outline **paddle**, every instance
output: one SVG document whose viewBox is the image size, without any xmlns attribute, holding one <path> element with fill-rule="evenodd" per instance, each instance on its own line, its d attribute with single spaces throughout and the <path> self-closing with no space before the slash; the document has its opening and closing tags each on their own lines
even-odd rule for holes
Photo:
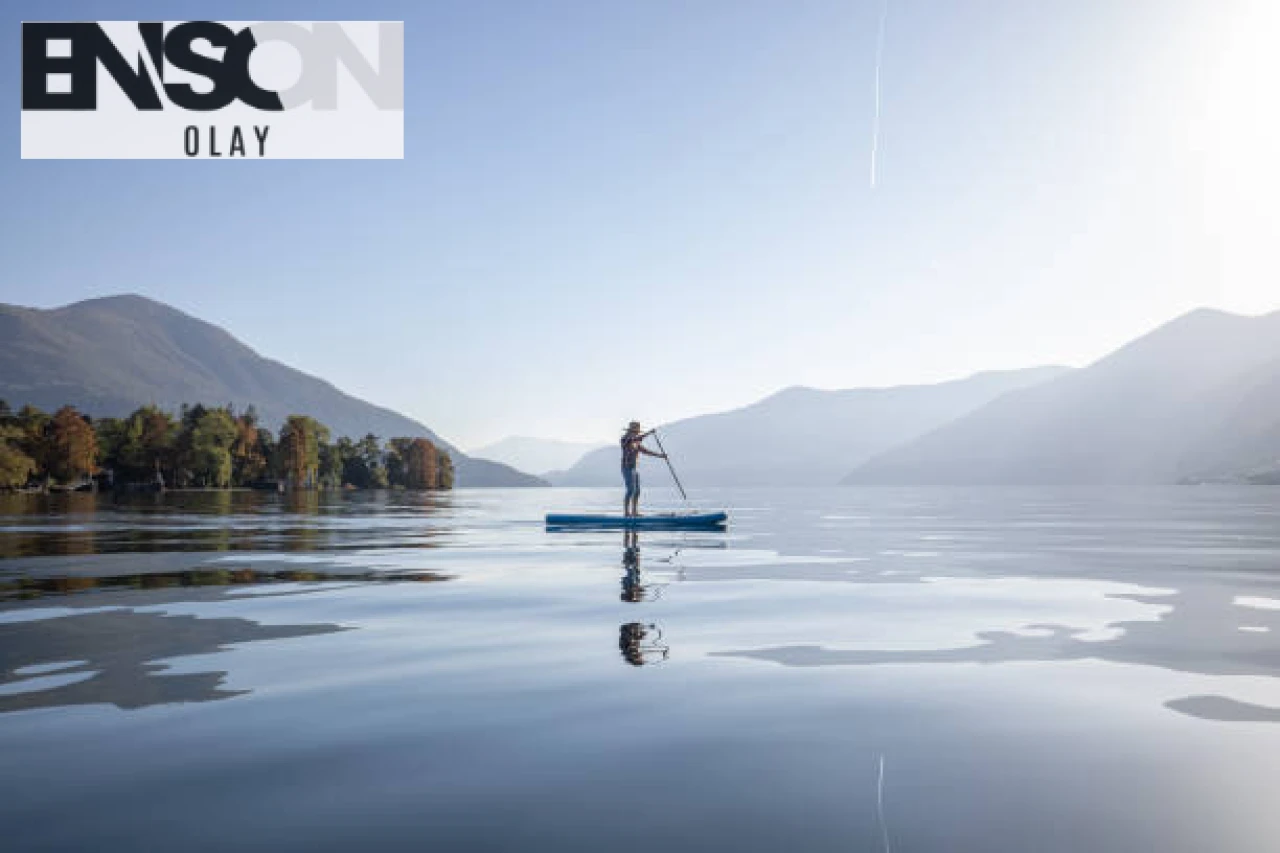
<svg viewBox="0 0 1280 853">
<path fill-rule="evenodd" d="M 664 448 L 655 428 L 651 431 L 664 458 L 675 483 L 686 504 L 688 499 L 684 489 Z"/>
</svg>

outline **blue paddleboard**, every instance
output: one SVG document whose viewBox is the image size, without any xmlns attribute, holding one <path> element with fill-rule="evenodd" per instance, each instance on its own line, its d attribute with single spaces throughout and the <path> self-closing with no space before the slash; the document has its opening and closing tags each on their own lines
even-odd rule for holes
<svg viewBox="0 0 1280 853">
<path fill-rule="evenodd" d="M 700 513 L 663 513 L 630 517 L 614 514 L 547 514 L 546 519 L 546 528 L 665 529 L 723 529 L 727 523 L 728 517 L 727 513 L 720 511 Z"/>
</svg>

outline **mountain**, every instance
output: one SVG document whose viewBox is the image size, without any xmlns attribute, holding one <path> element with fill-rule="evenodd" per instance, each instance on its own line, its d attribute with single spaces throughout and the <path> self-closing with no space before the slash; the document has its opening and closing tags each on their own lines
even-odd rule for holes
<svg viewBox="0 0 1280 853">
<path fill-rule="evenodd" d="M 360 436 L 371 432 L 385 439 L 393 436 L 426 437 L 449 452 L 454 461 L 459 485 L 486 486 L 540 485 L 544 482 L 494 462 L 465 455 L 415 420 L 343 393 L 329 383 L 257 354 L 223 329 L 141 296 L 127 295 L 93 299 L 50 310 L 0 304 L 0 397 L 15 408 L 29 403 L 51 411 L 67 403 L 98 416 L 121 416 L 146 403 L 174 411 L 183 403 L 254 405 L 266 425 L 276 429 L 289 414 L 312 414 L 336 435 Z"/>
<path fill-rule="evenodd" d="M 793 386 L 741 409 L 673 422 L 660 430 L 660 436 L 686 485 L 835 485 L 844 472 L 875 454 L 923 434 L 972 411 L 1011 390 L 1037 384 L 1063 374 L 1067 367 L 1044 367 L 1031 369 L 980 373 L 965 379 L 936 384 L 873 389 L 823 390 Z M 588 454 L 568 470 L 546 475 L 556 485 L 613 485 L 619 478 L 619 450 L 612 446 Z M 642 457 L 642 478 L 646 469 L 665 483 L 668 476 L 661 461 Z"/>
<path fill-rule="evenodd" d="M 1280 461 L 1280 312 L 1252 318 L 1202 308 L 1171 321 L 1086 368 L 1004 396 L 950 424 L 879 455 L 853 470 L 845 482 L 872 484 L 1157 484 L 1189 479 L 1239 478 Z"/>
<path fill-rule="evenodd" d="M 568 468 L 588 452 L 599 448 L 600 444 L 570 442 L 558 440 L 518 436 L 511 436 L 472 451 L 475 455 L 500 462 L 522 471 L 540 473 Z"/>
</svg>

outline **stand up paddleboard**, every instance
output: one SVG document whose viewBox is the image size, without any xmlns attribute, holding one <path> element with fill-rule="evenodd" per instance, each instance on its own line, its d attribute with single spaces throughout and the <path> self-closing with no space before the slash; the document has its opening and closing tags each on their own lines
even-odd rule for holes
<svg viewBox="0 0 1280 853">
<path fill-rule="evenodd" d="M 714 530 L 724 529 L 728 520 L 727 513 L 720 511 L 701 513 L 664 513 L 643 515 L 634 517 L 604 514 L 547 514 L 545 526 L 549 529 L 579 529 L 584 528 L 607 529 L 660 529 L 664 530 L 679 529 Z"/>
<path fill-rule="evenodd" d="M 546 525 L 548 530 L 565 529 L 635 529 L 686 530 L 720 530 L 725 528 L 729 517 L 725 511 L 712 512 L 658 513 L 649 515 L 631 516 L 604 514 L 547 514 Z M 648 433 L 653 435 L 682 498 L 687 502 L 688 498 L 655 428 Z"/>
</svg>

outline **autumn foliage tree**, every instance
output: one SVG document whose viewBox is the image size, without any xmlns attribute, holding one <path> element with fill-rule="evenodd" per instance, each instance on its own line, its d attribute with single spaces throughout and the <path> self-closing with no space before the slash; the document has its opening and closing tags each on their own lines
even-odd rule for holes
<svg viewBox="0 0 1280 853">
<path fill-rule="evenodd" d="M 240 485 L 246 485 L 262 478 L 267 473 L 269 447 L 263 442 L 263 430 L 259 427 L 256 412 L 251 408 L 236 419 L 236 435 L 231 448 L 233 472 L 233 481 Z"/>
<path fill-rule="evenodd" d="M 48 472 L 54 477 L 65 482 L 77 480 L 95 472 L 97 467 L 98 450 L 96 434 L 88 420 L 73 407 L 65 406 L 57 411 L 46 428 L 48 460 Z"/>
<path fill-rule="evenodd" d="M 409 445 L 409 451 L 406 457 L 406 487 L 416 489 L 429 489 L 437 487 L 439 467 L 437 450 L 433 443 L 424 438 L 415 438 Z"/>
<path fill-rule="evenodd" d="M 389 458 L 388 471 L 393 473 L 392 484 L 411 489 L 435 489 L 452 487 L 452 464 L 447 454 L 441 453 L 432 442 L 425 438 L 394 438 L 390 441 L 389 454 L 394 460 L 394 465 Z"/>
<path fill-rule="evenodd" d="M 310 416 L 290 415 L 276 436 L 260 424 L 252 407 L 239 414 L 231 407 L 183 406 L 178 418 L 155 406 L 143 406 L 124 418 L 108 417 L 91 420 L 69 405 L 51 416 L 29 404 L 16 413 L 0 400 L 0 488 L 23 487 L 34 479 L 71 485 L 101 471 L 116 486 L 197 486 L 213 488 L 275 482 L 300 490 L 346 486 L 367 488 L 452 489 L 455 471 L 449 455 L 424 438 L 393 438 L 384 446 L 373 433 L 356 440 L 343 437 L 331 444 L 329 429 Z"/>
<path fill-rule="evenodd" d="M 318 484 L 321 445 L 329 441 L 329 430 L 310 416 L 290 415 L 280 431 L 278 453 L 282 477 L 292 488 L 315 488 Z"/>
</svg>

